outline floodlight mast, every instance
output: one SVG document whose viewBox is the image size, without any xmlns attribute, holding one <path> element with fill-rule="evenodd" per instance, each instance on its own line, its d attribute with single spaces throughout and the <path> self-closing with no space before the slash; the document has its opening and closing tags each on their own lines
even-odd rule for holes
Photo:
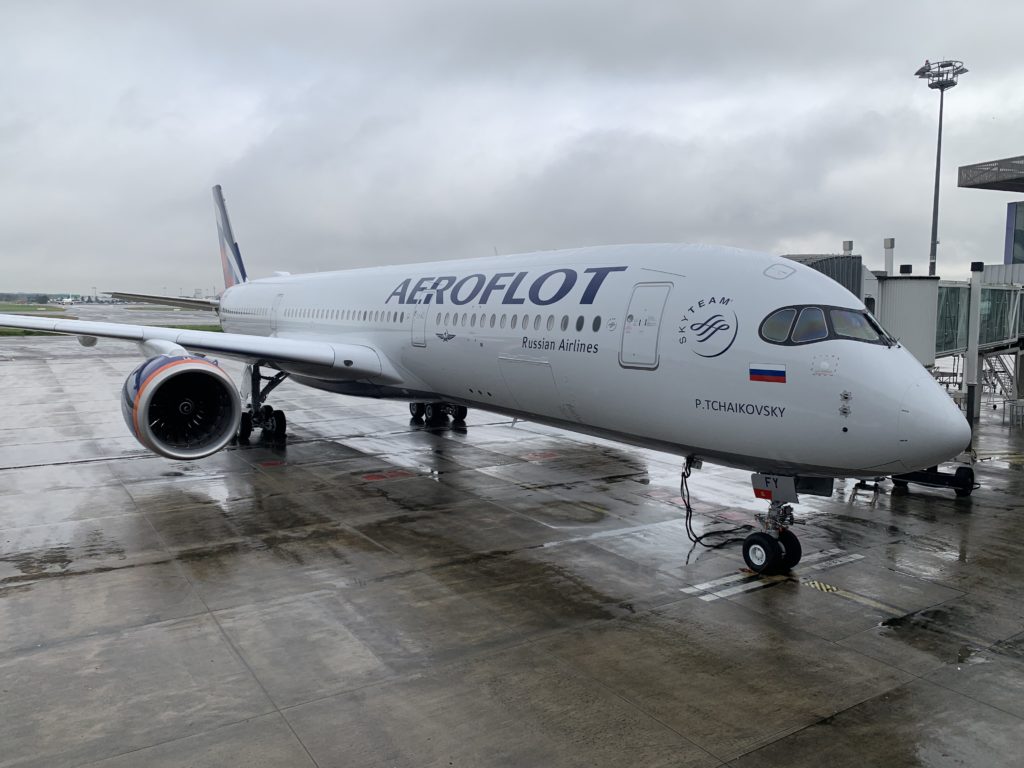
<svg viewBox="0 0 1024 768">
<path fill-rule="evenodd" d="M 938 223 L 939 184 L 940 174 L 944 96 L 945 91 L 957 85 L 959 76 L 968 72 L 962 61 L 948 60 L 933 62 L 927 61 L 915 72 L 915 76 L 928 80 L 928 88 L 940 90 L 940 100 L 933 205 L 929 262 L 929 275 L 934 276 L 936 272 L 936 258 L 938 239 L 937 227 Z"/>
</svg>

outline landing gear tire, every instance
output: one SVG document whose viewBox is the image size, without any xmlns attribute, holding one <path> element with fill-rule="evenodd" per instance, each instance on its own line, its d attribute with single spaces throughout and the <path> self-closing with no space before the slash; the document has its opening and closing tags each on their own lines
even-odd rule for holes
<svg viewBox="0 0 1024 768">
<path fill-rule="evenodd" d="M 443 404 L 435 403 L 429 403 L 424 405 L 424 417 L 427 422 L 436 424 L 442 421 L 446 415 Z"/>
<path fill-rule="evenodd" d="M 423 403 L 409 403 L 409 409 L 411 416 L 415 419 L 420 419 L 424 418 L 425 407 Z"/>
<path fill-rule="evenodd" d="M 956 485 L 954 489 L 956 496 L 962 498 L 970 496 L 974 489 L 974 471 L 969 467 L 960 467 L 955 470 L 954 477 L 954 481 Z"/>
<path fill-rule="evenodd" d="M 454 412 L 453 417 L 455 421 L 460 422 L 464 422 L 468 413 L 468 408 L 464 406 L 454 406 Z"/>
<path fill-rule="evenodd" d="M 780 542 L 765 532 L 755 532 L 746 537 L 743 544 L 743 558 L 749 569 L 759 574 L 770 575 L 776 573 L 782 564 L 783 552 Z"/>
<path fill-rule="evenodd" d="M 802 549 L 798 537 L 788 529 L 782 529 L 779 533 L 778 538 L 778 542 L 781 546 L 783 551 L 781 562 L 781 568 L 783 572 L 787 572 L 798 564 L 802 556 Z"/>
<path fill-rule="evenodd" d="M 248 412 L 242 412 L 237 435 L 238 442 L 248 442 L 248 441 L 253 429 L 252 415 Z"/>
<path fill-rule="evenodd" d="M 284 438 L 287 430 L 287 420 L 284 412 L 280 410 L 272 410 L 272 417 L 273 422 L 272 426 L 271 433 L 275 438 Z"/>
</svg>

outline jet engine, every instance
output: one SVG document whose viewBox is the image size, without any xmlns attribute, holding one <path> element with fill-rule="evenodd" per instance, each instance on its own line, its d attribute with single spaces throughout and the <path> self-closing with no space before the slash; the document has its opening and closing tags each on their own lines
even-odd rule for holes
<svg viewBox="0 0 1024 768">
<path fill-rule="evenodd" d="M 178 355 L 160 354 L 145 361 L 128 376 L 123 387 L 121 402 L 124 419 L 135 437 L 143 446 L 158 454 L 169 458 L 189 460 L 208 456 L 225 447 L 237 433 L 241 414 L 240 396 L 231 378 L 213 361 L 186 354 Z"/>
</svg>

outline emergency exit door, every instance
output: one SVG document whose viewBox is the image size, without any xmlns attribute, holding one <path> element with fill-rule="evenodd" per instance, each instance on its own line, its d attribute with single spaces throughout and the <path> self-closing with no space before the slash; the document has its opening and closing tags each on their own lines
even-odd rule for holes
<svg viewBox="0 0 1024 768">
<path fill-rule="evenodd" d="M 623 324 L 619 360 L 621 366 L 626 368 L 655 369 L 659 366 L 659 339 L 663 312 L 672 284 L 668 283 L 645 283 L 636 285 L 633 290 Z"/>
<path fill-rule="evenodd" d="M 272 336 L 277 334 L 282 302 L 284 297 L 283 292 L 276 295 L 273 303 L 270 315 L 270 330 Z"/>
<path fill-rule="evenodd" d="M 425 309 L 415 308 L 412 313 L 412 324 L 411 328 L 412 334 L 412 345 L 418 347 L 426 347 L 426 332 L 427 312 Z"/>
</svg>

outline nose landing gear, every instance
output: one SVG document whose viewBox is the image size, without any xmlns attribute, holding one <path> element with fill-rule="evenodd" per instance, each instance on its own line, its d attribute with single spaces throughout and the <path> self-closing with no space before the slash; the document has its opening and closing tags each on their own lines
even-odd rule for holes
<svg viewBox="0 0 1024 768">
<path fill-rule="evenodd" d="M 796 490 L 797 481 L 796 477 L 758 474 L 751 475 L 755 496 L 770 502 L 767 514 L 754 514 L 762 530 L 751 533 L 744 538 L 734 535 L 754 527 L 748 524 L 725 529 L 708 530 L 699 535 L 693 530 L 692 519 L 693 513 L 687 481 L 693 468 L 700 468 L 701 460 L 688 455 L 683 468 L 680 491 L 686 514 L 685 520 L 687 536 L 693 544 L 715 549 L 742 541 L 742 554 L 747 567 L 755 573 L 769 575 L 787 572 L 801 561 L 802 549 L 798 538 L 790 529 L 795 523 L 793 508 L 787 502 L 798 502 Z M 801 491 L 815 495 L 831 496 L 833 482 L 832 478 L 802 478 Z M 704 541 L 709 538 L 716 543 Z"/>
<path fill-rule="evenodd" d="M 743 557 L 747 566 L 756 573 L 768 575 L 787 572 L 801 560 L 802 550 L 799 540 L 789 527 L 795 523 L 792 506 L 777 500 L 771 500 L 768 513 L 755 515 L 763 530 L 747 536 L 743 544 Z"/>
</svg>

